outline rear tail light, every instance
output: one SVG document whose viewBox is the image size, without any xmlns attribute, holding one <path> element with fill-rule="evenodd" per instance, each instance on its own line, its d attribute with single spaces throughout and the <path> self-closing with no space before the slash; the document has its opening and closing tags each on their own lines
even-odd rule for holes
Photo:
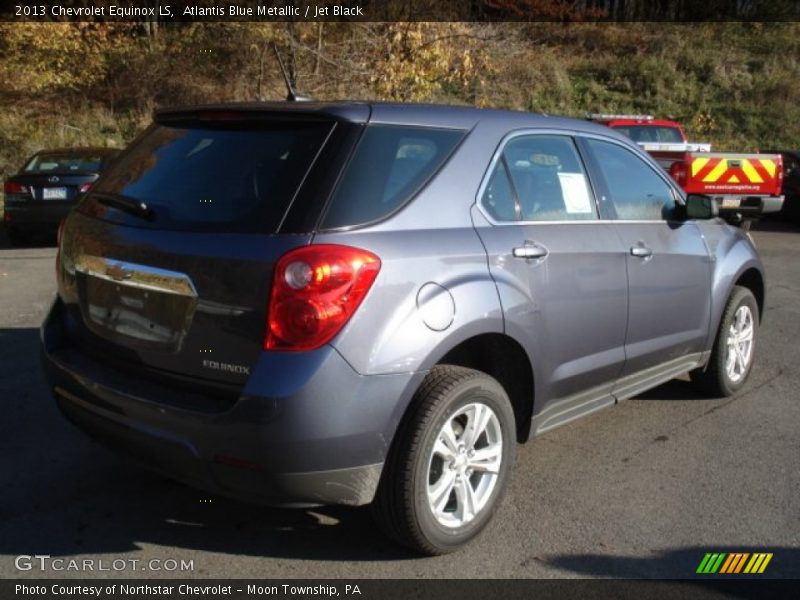
<svg viewBox="0 0 800 600">
<path fill-rule="evenodd" d="M 379 258 L 370 252 L 352 247 L 333 245 L 311 245 L 291 251 L 280 258 L 275 268 L 269 305 L 267 328 L 264 347 L 271 350 L 302 351 L 316 349 L 331 340 L 342 328 L 355 312 L 376 278 L 381 266 Z"/>
<path fill-rule="evenodd" d="M 90 183 L 85 183 L 80 186 L 79 189 L 79 193 L 85 193 L 92 187 L 93 183 L 89 182 Z"/>
<path fill-rule="evenodd" d="M 783 160 L 780 156 L 777 165 L 776 180 L 776 184 L 777 190 L 775 191 L 775 195 L 780 195 L 782 190 L 783 184 L 784 173 Z"/>
<path fill-rule="evenodd" d="M 687 183 L 687 170 L 686 163 L 682 161 L 675 161 L 671 166 L 669 172 L 670 175 L 673 179 L 680 187 L 684 188 Z"/>
<path fill-rule="evenodd" d="M 14 182 L 4 182 L 4 194 L 25 194 L 29 193 L 28 187 L 18 183 Z"/>
</svg>

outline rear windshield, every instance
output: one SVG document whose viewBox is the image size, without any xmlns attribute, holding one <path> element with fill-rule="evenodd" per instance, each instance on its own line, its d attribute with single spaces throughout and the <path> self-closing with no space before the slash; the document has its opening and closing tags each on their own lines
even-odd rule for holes
<svg viewBox="0 0 800 600">
<path fill-rule="evenodd" d="M 466 133 L 460 130 L 400 126 L 372 125 L 366 129 L 333 197 L 330 206 L 322 224 L 322 228 L 334 228 L 364 224 L 384 218 L 402 207 L 420 190 L 442 165 Z"/>
<path fill-rule="evenodd" d="M 637 143 L 644 142 L 669 143 L 684 143 L 680 130 L 674 127 L 660 126 L 620 126 L 613 129 L 625 135 Z"/>
<path fill-rule="evenodd" d="M 107 159 L 107 155 L 95 154 L 63 154 L 39 154 L 33 157 L 25 167 L 24 171 L 28 173 L 47 173 L 56 172 L 60 173 L 79 172 L 99 172 Z"/>
<path fill-rule="evenodd" d="M 99 209 L 96 202 L 91 212 L 108 220 L 120 221 L 130 225 L 163 229 L 272 233 L 276 231 L 333 125 L 330 121 L 276 122 L 269 121 L 210 124 L 199 126 L 154 126 L 112 166 L 103 175 L 87 199 L 91 203 L 94 194 L 115 196 L 145 202 L 153 214 L 152 220 L 134 219 L 114 209 Z"/>
</svg>

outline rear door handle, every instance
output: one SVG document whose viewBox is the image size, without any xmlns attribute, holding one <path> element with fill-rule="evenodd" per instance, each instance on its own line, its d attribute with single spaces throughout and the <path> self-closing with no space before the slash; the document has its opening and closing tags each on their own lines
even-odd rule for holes
<svg viewBox="0 0 800 600">
<path fill-rule="evenodd" d="M 537 259 L 546 257 L 548 253 L 548 249 L 540 245 L 525 245 L 525 246 L 513 248 L 513 256 L 517 258 L 532 259 Z"/>
<path fill-rule="evenodd" d="M 631 255 L 636 257 L 645 258 L 652 256 L 653 252 L 649 247 L 643 246 L 633 246 L 630 250 Z"/>
</svg>

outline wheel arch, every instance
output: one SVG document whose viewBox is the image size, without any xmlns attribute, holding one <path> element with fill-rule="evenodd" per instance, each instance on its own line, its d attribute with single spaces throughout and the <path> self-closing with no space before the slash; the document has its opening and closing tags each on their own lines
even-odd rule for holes
<svg viewBox="0 0 800 600">
<path fill-rule="evenodd" d="M 534 374 L 529 356 L 522 346 L 514 339 L 504 333 L 483 333 L 465 339 L 448 350 L 436 361 L 437 365 L 454 365 L 473 369 L 483 372 L 497 380 L 509 396 L 515 416 L 518 442 L 523 443 L 527 441 L 530 434 L 534 395 Z"/>
<path fill-rule="evenodd" d="M 765 296 L 764 283 L 764 279 L 761 271 L 754 267 L 751 267 L 746 269 L 736 278 L 729 294 L 729 296 L 735 286 L 739 286 L 744 287 L 750 290 L 756 298 L 759 314 L 759 324 L 763 321 Z"/>
<path fill-rule="evenodd" d="M 712 258 L 714 265 L 709 332 L 706 345 L 707 351 L 712 348 L 718 332 L 724 310 L 736 286 L 741 286 L 750 290 L 755 296 L 759 314 L 759 322 L 763 321 L 766 294 L 764 268 L 755 248 L 742 232 L 727 228 L 722 231 L 726 234 L 713 247 Z"/>
</svg>

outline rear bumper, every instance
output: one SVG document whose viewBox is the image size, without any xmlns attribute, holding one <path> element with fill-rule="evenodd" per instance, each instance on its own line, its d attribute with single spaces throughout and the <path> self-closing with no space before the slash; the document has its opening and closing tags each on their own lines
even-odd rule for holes
<svg viewBox="0 0 800 600">
<path fill-rule="evenodd" d="M 60 221 L 67 216 L 73 205 L 71 202 L 47 202 L 30 200 L 23 202 L 6 202 L 4 208 L 8 225 L 20 231 L 41 233 L 46 232 L 55 232 Z"/>
<path fill-rule="evenodd" d="M 263 353 L 237 402 L 222 411 L 189 409 L 162 402 L 163 397 L 180 392 L 109 368 L 86 357 L 70 341 L 65 329 L 63 304 L 57 299 L 41 329 L 42 364 L 60 409 L 74 424 L 101 442 L 170 477 L 211 492 L 271 505 L 366 504 L 372 501 L 396 427 L 424 373 L 368 376 L 357 374 L 331 346 L 309 353 Z"/>
<path fill-rule="evenodd" d="M 765 214 L 779 212 L 783 206 L 784 200 L 784 196 L 764 196 L 752 195 L 754 196 L 732 194 L 728 195 L 709 194 L 717 204 L 720 213 L 739 213 L 743 216 L 759 216 Z"/>
</svg>

